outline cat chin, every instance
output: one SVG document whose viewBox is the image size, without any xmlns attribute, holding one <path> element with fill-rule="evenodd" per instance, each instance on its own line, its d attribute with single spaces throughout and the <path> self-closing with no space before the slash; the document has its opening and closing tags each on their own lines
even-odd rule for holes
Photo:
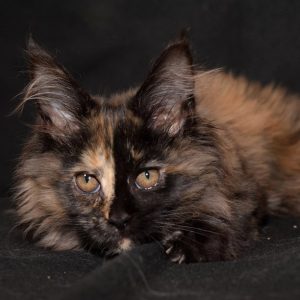
<svg viewBox="0 0 300 300">
<path fill-rule="evenodd" d="M 134 248 L 135 244 L 130 238 L 124 237 L 125 238 L 121 238 L 115 245 L 106 246 L 102 245 L 102 248 L 100 244 L 99 248 L 93 250 L 97 250 L 92 252 L 100 254 L 100 256 L 103 256 L 108 258 L 112 258 L 125 252 L 127 252 Z M 100 249 L 100 253 L 99 251 Z"/>
<path fill-rule="evenodd" d="M 132 240 L 128 238 L 122 238 L 120 241 L 118 247 L 119 245 L 120 252 L 125 252 L 131 250 L 134 246 L 134 244 Z"/>
</svg>

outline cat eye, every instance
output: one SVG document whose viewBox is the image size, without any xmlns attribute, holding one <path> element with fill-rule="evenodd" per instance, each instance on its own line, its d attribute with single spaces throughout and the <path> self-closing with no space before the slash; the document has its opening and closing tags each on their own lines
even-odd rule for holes
<svg viewBox="0 0 300 300">
<path fill-rule="evenodd" d="M 78 188 L 82 191 L 86 193 L 94 193 L 98 192 L 100 188 L 100 184 L 98 180 L 96 179 L 94 175 L 86 174 L 87 173 L 82 173 L 75 176 L 75 182 Z"/>
<path fill-rule="evenodd" d="M 139 174 L 136 178 L 135 182 L 138 188 L 147 190 L 152 188 L 156 186 L 158 183 L 160 176 L 160 174 L 158 170 L 154 169 L 147 169 L 149 170 L 145 170 Z"/>
</svg>

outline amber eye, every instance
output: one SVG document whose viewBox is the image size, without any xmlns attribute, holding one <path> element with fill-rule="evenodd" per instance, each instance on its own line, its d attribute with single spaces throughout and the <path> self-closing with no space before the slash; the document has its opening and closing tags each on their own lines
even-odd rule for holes
<svg viewBox="0 0 300 300">
<path fill-rule="evenodd" d="M 159 176 L 159 171 L 155 169 L 150 169 L 142 172 L 137 176 L 136 181 L 135 181 L 137 186 L 141 189 L 150 189 L 157 185 L 159 180 L 160 174 Z"/>
<path fill-rule="evenodd" d="M 78 174 L 75 178 L 75 181 L 78 188 L 82 191 L 88 193 L 95 193 L 100 190 L 100 185 L 97 179 L 92 175 L 84 173 L 80 173 L 82 174 Z"/>
</svg>

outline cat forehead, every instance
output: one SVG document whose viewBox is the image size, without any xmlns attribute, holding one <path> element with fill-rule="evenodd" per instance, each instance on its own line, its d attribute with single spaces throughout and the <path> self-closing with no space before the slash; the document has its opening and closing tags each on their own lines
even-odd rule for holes
<svg viewBox="0 0 300 300">
<path fill-rule="evenodd" d="M 126 107 L 129 102 L 133 100 L 136 95 L 137 89 L 130 89 L 124 92 L 120 93 L 113 94 L 108 97 L 92 96 L 93 100 L 99 104 L 96 110 L 96 113 L 91 116 L 96 126 L 107 126 L 107 124 L 115 125 L 121 121 L 131 123 L 139 124 L 141 120 L 138 116 L 134 115 L 132 111 Z"/>
<path fill-rule="evenodd" d="M 131 89 L 122 93 L 113 95 L 108 98 L 96 98 L 99 105 L 88 121 L 88 129 L 90 132 L 90 140 L 88 145 L 84 147 L 84 161 L 88 162 L 88 165 L 93 165 L 102 168 L 102 160 L 112 160 L 116 159 L 121 163 L 129 159 L 133 162 L 148 158 L 146 156 L 152 156 L 157 148 L 161 149 L 163 143 L 159 143 L 157 139 L 162 139 L 161 134 L 153 139 L 153 132 L 146 126 L 145 121 L 137 112 L 133 112 L 129 103 L 136 96 L 136 89 Z M 167 139 L 163 139 L 165 144 Z"/>
<path fill-rule="evenodd" d="M 137 158 L 141 156 L 138 153 L 136 145 L 140 144 L 139 137 L 136 133 L 142 131 L 143 131 L 143 121 L 129 110 L 125 107 L 106 107 L 96 112 L 88 121 L 86 130 L 89 130 L 89 141 L 87 145 L 83 145 L 83 149 L 82 153 L 84 153 L 86 157 L 91 157 L 90 161 L 96 162 L 99 157 L 107 160 L 111 159 L 116 151 L 129 152 L 133 158 Z"/>
</svg>

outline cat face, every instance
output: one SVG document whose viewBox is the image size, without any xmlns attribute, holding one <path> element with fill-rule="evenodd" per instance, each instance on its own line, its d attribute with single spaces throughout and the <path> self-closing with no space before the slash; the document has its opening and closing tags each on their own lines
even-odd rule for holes
<svg viewBox="0 0 300 300">
<path fill-rule="evenodd" d="M 68 200 L 68 207 L 71 207 L 75 222 L 80 224 L 81 228 L 87 234 L 86 238 L 98 243 L 96 247 L 112 253 L 132 247 L 135 243 L 141 243 L 153 239 L 160 239 L 164 216 L 179 205 L 181 196 L 187 187 L 188 181 L 188 176 L 177 174 L 173 170 L 178 160 L 176 147 L 183 147 L 176 138 L 167 136 L 149 129 L 143 121 L 123 111 L 112 112 L 118 116 L 113 124 L 102 111 L 96 116 L 94 125 L 89 126 L 91 141 L 84 146 L 79 157 L 75 156 L 75 160 L 71 168 L 68 182 L 64 182 L 62 186 L 62 193 L 72 195 Z M 105 133 L 106 137 L 109 141 L 103 142 L 103 136 L 99 137 L 99 130 Z"/>
<path fill-rule="evenodd" d="M 191 57 L 187 43 L 183 40 L 167 47 L 156 62 L 147 78 L 140 88 L 107 98 L 93 97 L 83 91 L 64 68 L 55 62 L 51 56 L 31 41 L 29 47 L 29 51 L 32 79 L 26 91 L 23 104 L 31 99 L 36 103 L 38 113 L 32 136 L 25 148 L 18 173 L 19 183 L 18 189 L 19 205 L 18 211 L 23 223 L 27 223 L 43 246 L 69 249 L 68 245 L 82 246 L 111 255 L 131 248 L 137 244 L 153 240 L 161 239 L 173 230 L 177 223 L 182 223 L 187 214 L 193 214 L 192 205 L 204 187 L 204 183 L 199 182 L 199 174 L 203 171 L 203 177 L 210 175 L 209 168 L 216 159 L 212 151 L 206 151 L 208 147 L 213 147 L 214 137 L 208 124 L 196 118 L 193 94 L 194 83 Z M 199 125 L 202 129 L 199 139 Z"/>
</svg>

